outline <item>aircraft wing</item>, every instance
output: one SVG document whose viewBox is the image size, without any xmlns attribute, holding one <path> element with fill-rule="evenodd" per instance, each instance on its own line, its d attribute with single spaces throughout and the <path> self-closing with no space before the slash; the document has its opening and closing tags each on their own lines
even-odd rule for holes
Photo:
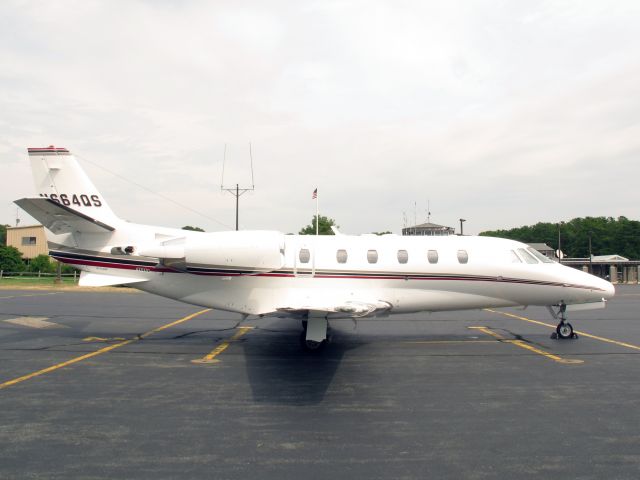
<svg viewBox="0 0 640 480">
<path fill-rule="evenodd" d="M 37 198 L 23 198 L 14 202 L 53 233 L 57 234 L 77 232 L 98 233 L 103 233 L 116 230 L 114 228 L 62 204 L 56 202 L 48 198 L 39 197 Z"/>
<path fill-rule="evenodd" d="M 287 314 L 293 316 L 337 316 L 357 318 L 377 314 L 382 314 L 388 312 L 391 308 L 391 304 L 384 301 L 364 302 L 352 301 L 348 301 L 343 303 L 333 305 L 325 304 L 307 304 L 295 305 L 277 308 L 278 312 Z"/>
</svg>

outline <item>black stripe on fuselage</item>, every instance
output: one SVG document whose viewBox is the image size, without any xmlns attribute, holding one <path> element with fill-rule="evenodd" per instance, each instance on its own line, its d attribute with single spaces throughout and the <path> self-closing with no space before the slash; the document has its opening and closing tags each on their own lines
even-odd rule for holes
<svg viewBox="0 0 640 480">
<path fill-rule="evenodd" d="M 98 266 L 107 268 L 134 269 L 144 268 L 145 271 L 184 273 L 207 276 L 244 276 L 281 277 L 294 277 L 298 275 L 302 277 L 327 279 L 397 280 L 450 281 L 494 282 L 499 283 L 520 284 L 559 287 L 568 287 L 584 289 L 594 289 L 594 287 L 539 280 L 476 275 L 415 273 L 379 272 L 349 271 L 316 270 L 315 275 L 311 277 L 311 270 L 295 272 L 289 269 L 284 269 L 267 272 L 262 272 L 243 269 L 234 269 L 218 267 L 187 266 L 185 270 L 172 269 L 152 260 L 139 260 L 131 258 L 116 258 L 111 256 L 51 250 L 50 255 L 61 262 L 80 265 Z"/>
</svg>

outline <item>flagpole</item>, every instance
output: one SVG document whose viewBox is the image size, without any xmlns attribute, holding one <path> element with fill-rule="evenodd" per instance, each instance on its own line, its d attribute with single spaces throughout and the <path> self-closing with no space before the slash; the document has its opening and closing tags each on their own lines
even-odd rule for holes
<svg viewBox="0 0 640 480">
<path fill-rule="evenodd" d="M 317 187 L 313 193 L 313 197 L 316 201 L 315 232 L 312 265 L 312 276 L 315 276 L 316 257 L 316 253 L 318 245 L 319 225 L 319 202 L 317 192 Z"/>
</svg>

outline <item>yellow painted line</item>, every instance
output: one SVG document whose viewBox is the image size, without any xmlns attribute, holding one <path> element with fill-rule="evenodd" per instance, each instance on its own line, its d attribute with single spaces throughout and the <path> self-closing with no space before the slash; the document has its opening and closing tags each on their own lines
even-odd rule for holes
<svg viewBox="0 0 640 480">
<path fill-rule="evenodd" d="M 238 330 L 230 339 L 226 340 L 219 345 L 208 354 L 202 358 L 191 360 L 192 363 L 200 364 L 213 363 L 217 363 L 221 360 L 215 358 L 223 352 L 229 347 L 231 343 L 237 340 L 246 333 L 254 327 L 238 327 Z"/>
<path fill-rule="evenodd" d="M 472 327 L 467 327 L 470 329 L 474 329 L 479 330 L 484 333 L 494 337 L 495 338 L 499 340 L 505 340 L 505 338 L 496 332 L 493 331 L 487 327 L 478 326 L 474 326 Z"/>
<path fill-rule="evenodd" d="M 505 340 L 505 343 L 510 343 L 538 354 L 546 357 L 559 363 L 570 364 L 580 364 L 585 362 L 583 360 L 575 359 L 567 359 L 547 352 L 537 348 L 521 340 Z"/>
<path fill-rule="evenodd" d="M 505 343 L 509 343 L 543 356 L 559 363 L 570 364 L 578 364 L 585 362 L 582 360 L 567 359 L 550 353 L 533 346 L 521 340 L 514 340 L 506 339 L 496 332 L 486 327 L 469 327 L 467 328 L 479 330 Z"/>
<path fill-rule="evenodd" d="M 126 345 L 130 344 L 148 336 L 170 327 L 190 320 L 211 310 L 205 309 L 194 313 L 175 321 L 152 330 L 133 339 L 126 340 L 103 348 L 101 349 L 66 361 L 46 368 L 0 384 L 0 389 L 8 387 L 25 381 L 38 376 L 48 373 L 96 356 L 103 354 Z"/>
<path fill-rule="evenodd" d="M 407 341 L 402 343 L 409 344 L 454 344 L 475 343 L 495 343 L 495 340 L 444 340 L 438 341 L 437 339 L 432 341 Z"/>
<path fill-rule="evenodd" d="M 611 339 L 590 334 L 586 332 L 575 330 L 575 333 L 585 337 L 590 338 L 604 342 L 609 343 L 628 348 L 640 351 L 640 346 L 635 345 Z M 551 324 L 516 315 L 506 312 L 498 311 L 490 309 L 483 309 L 486 311 L 518 319 L 524 321 L 544 326 L 551 328 L 555 330 L 556 329 L 556 325 Z"/>
<path fill-rule="evenodd" d="M 87 337 L 83 339 L 83 341 L 88 342 L 107 342 L 122 341 L 126 340 L 125 338 L 117 337 L 104 338 L 100 337 Z"/>
</svg>

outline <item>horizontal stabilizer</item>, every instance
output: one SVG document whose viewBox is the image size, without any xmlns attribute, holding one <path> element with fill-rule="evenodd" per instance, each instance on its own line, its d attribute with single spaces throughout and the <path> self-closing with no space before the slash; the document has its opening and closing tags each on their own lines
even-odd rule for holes
<svg viewBox="0 0 640 480">
<path fill-rule="evenodd" d="M 144 282 L 148 279 L 112 275 L 87 272 L 83 271 L 80 276 L 79 285 L 82 286 L 97 287 L 121 285 Z"/>
<path fill-rule="evenodd" d="M 105 224 L 99 221 L 62 204 L 56 202 L 48 198 L 23 198 L 14 202 L 54 234 L 71 233 L 75 232 L 102 233 L 114 231 L 114 227 Z"/>
</svg>

